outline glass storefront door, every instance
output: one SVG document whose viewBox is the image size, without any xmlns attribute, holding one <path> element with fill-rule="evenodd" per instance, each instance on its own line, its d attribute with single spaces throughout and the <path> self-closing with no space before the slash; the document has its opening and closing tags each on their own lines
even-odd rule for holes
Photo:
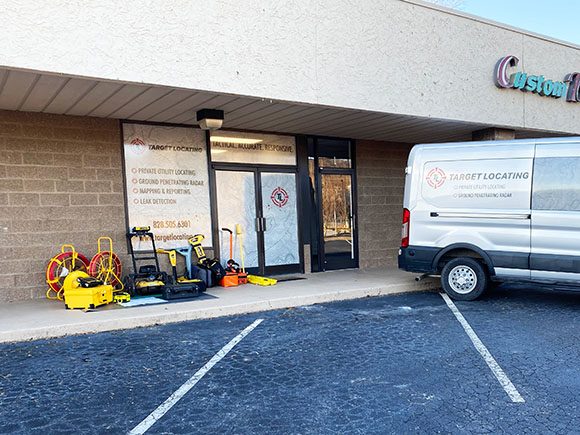
<svg viewBox="0 0 580 435">
<path fill-rule="evenodd" d="M 356 192 L 355 185 L 356 175 L 352 141 L 345 139 L 339 139 L 310 137 L 307 141 L 308 148 L 309 194 L 310 247 L 312 271 L 315 272 L 358 267 L 358 255 L 356 217 Z"/>
<path fill-rule="evenodd" d="M 223 263 L 229 259 L 229 236 L 221 228 L 228 228 L 234 233 L 233 242 L 234 240 L 233 253 L 234 259 L 241 265 L 242 260 L 240 254 L 240 242 L 243 246 L 245 267 L 251 270 L 259 271 L 258 235 L 256 223 L 256 200 L 255 175 L 253 171 L 221 170 L 215 172 L 215 186 L 217 194 L 218 225 L 221 259 Z M 236 224 L 241 225 L 243 236 L 236 235 Z"/>
<path fill-rule="evenodd" d="M 264 265 L 267 270 L 282 266 L 293 265 L 300 265 L 298 234 L 297 200 L 296 189 L 296 173 L 283 173 L 261 172 L 260 177 L 261 186 L 263 226 L 264 244 Z"/>
<path fill-rule="evenodd" d="M 301 271 L 301 262 L 299 252 L 296 177 L 295 171 L 275 171 L 247 166 L 241 169 L 221 167 L 215 170 L 217 209 L 217 228 L 230 228 L 234 233 L 234 259 L 241 264 L 239 246 L 240 238 L 235 235 L 236 224 L 241 224 L 243 231 L 243 247 L 246 268 L 251 272 L 263 274 L 295 273 Z M 226 261 L 229 254 L 229 235 L 220 230 L 220 253 L 222 261 Z"/>
<path fill-rule="evenodd" d="M 322 239 L 324 246 L 325 265 L 327 270 L 356 267 L 353 233 L 353 225 L 352 178 L 351 174 L 327 174 L 321 173 L 321 197 Z"/>
</svg>

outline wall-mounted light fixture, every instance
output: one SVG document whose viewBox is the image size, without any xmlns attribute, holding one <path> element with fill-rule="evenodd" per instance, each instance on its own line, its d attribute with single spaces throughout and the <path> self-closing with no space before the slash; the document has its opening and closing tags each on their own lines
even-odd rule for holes
<svg viewBox="0 0 580 435">
<path fill-rule="evenodd" d="M 211 143 L 212 142 L 230 143 L 235 144 L 256 144 L 264 141 L 261 139 L 245 138 L 240 137 L 222 136 L 217 136 L 213 135 L 210 138 Z"/>
<path fill-rule="evenodd" d="M 201 129 L 206 130 L 216 130 L 222 127 L 224 116 L 224 111 L 215 109 L 202 109 L 197 112 L 197 120 Z"/>
</svg>

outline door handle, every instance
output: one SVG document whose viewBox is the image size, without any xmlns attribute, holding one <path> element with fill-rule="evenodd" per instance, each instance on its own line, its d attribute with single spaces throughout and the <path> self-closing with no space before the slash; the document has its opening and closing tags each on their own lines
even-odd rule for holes
<svg viewBox="0 0 580 435">
<path fill-rule="evenodd" d="M 265 232 L 266 230 L 266 218 L 262 217 L 257 217 L 256 219 L 255 217 L 255 222 L 256 232 Z"/>
<path fill-rule="evenodd" d="M 430 217 L 438 217 L 439 215 L 439 213 L 435 212 L 430 212 Z"/>
</svg>

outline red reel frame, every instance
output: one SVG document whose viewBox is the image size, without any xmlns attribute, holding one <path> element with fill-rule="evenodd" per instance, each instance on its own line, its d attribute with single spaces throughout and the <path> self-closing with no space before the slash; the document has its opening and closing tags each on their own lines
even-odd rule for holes
<svg viewBox="0 0 580 435">
<path fill-rule="evenodd" d="M 50 288 L 58 295 L 61 290 L 66 275 L 63 276 L 63 269 L 67 269 L 69 273 L 76 270 L 80 270 L 87 272 L 89 267 L 89 260 L 83 255 L 74 251 L 65 251 L 52 258 L 49 263 L 46 272 L 46 281 Z"/>
<path fill-rule="evenodd" d="M 121 285 L 122 266 L 119 258 L 115 253 L 108 251 L 101 251 L 92 258 L 88 266 L 88 271 L 89 275 L 101 280 L 107 284 L 111 285 L 115 288 Z"/>
</svg>

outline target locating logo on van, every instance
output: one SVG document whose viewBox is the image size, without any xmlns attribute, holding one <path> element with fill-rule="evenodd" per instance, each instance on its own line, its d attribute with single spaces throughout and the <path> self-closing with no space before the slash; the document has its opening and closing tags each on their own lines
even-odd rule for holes
<svg viewBox="0 0 580 435">
<path fill-rule="evenodd" d="M 271 197 L 272 202 L 278 207 L 282 208 L 284 206 L 288 203 L 289 197 L 288 193 L 281 187 L 277 186 L 272 192 Z"/>
<path fill-rule="evenodd" d="M 442 186 L 447 178 L 445 173 L 441 168 L 436 167 L 436 168 L 431 169 L 428 173 L 426 178 L 427 182 L 432 188 L 436 189 Z"/>
</svg>

